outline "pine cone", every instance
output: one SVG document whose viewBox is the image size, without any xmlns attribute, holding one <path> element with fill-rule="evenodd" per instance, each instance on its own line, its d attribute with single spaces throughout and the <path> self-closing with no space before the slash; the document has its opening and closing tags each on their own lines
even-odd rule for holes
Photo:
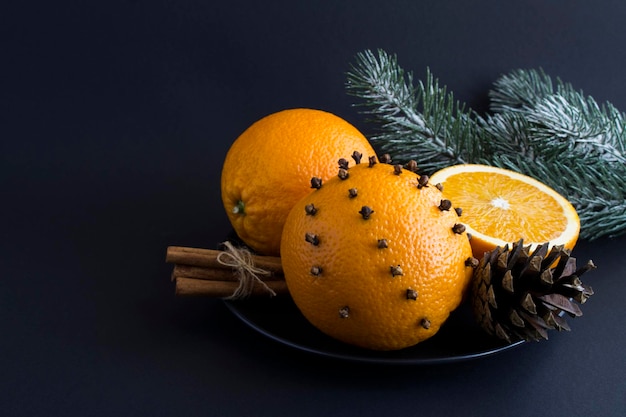
<svg viewBox="0 0 626 417">
<path fill-rule="evenodd" d="M 472 306 L 475 318 L 485 331 L 511 343 L 520 340 L 536 341 L 548 338 L 548 329 L 570 330 L 565 318 L 566 314 L 572 317 L 582 316 L 582 312 L 577 303 L 582 304 L 593 294 L 592 288 L 583 284 L 580 278 L 585 272 L 596 267 L 591 260 L 577 270 L 576 259 L 570 256 L 570 251 L 556 245 L 550 249 L 547 243 L 539 246 L 531 253 L 530 246 L 524 246 L 521 240 L 509 246 L 498 247 L 484 256 L 475 270 L 472 287 Z"/>
</svg>

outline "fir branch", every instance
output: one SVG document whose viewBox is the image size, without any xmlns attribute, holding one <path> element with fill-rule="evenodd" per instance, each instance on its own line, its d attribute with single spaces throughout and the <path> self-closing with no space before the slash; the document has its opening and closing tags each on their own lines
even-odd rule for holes
<svg viewBox="0 0 626 417">
<path fill-rule="evenodd" d="M 626 233 L 626 117 L 609 103 L 600 106 L 595 100 L 558 79 L 554 81 L 541 70 L 518 70 L 498 78 L 489 94 L 491 114 L 483 117 L 461 104 L 427 71 L 425 81 L 414 85 L 412 73 L 407 73 L 398 65 L 397 58 L 379 50 L 377 54 L 368 51 L 358 54 L 348 76 L 347 93 L 364 100 L 359 105 L 366 108 L 365 112 L 379 127 L 381 132 L 371 137 L 373 143 L 396 158 L 416 160 L 424 172 L 431 172 L 456 163 L 480 163 L 507 168 L 537 178 L 567 197 L 576 208 L 581 219 L 581 238 L 594 239 L 603 236 L 616 236 Z"/>
<path fill-rule="evenodd" d="M 491 101 L 490 109 L 496 113 L 520 113 L 526 119 L 533 124 L 532 133 L 537 140 L 546 142 L 555 141 L 562 142 L 567 149 L 590 158 L 599 157 L 606 161 L 626 163 L 626 141 L 624 137 L 624 116 L 615 107 L 608 103 L 601 107 L 591 96 L 586 97 L 582 91 L 577 91 L 569 84 L 557 79 L 555 87 L 550 77 L 541 70 L 517 70 L 499 78 L 494 84 L 494 88 L 489 94 Z"/>
<path fill-rule="evenodd" d="M 517 70 L 502 76 L 494 82 L 494 89 L 489 91 L 490 103 L 490 110 L 496 113 L 504 113 L 510 111 L 514 112 L 526 108 L 531 108 L 541 99 L 554 93 L 554 89 L 551 78 L 541 69 L 536 71 L 529 71 Z"/>
<path fill-rule="evenodd" d="M 369 51 L 358 54 L 356 62 L 347 74 L 347 86 L 348 94 L 364 99 L 363 106 L 369 108 L 364 111 L 380 127 L 380 131 L 369 139 L 384 152 L 390 151 L 394 157 L 403 160 L 418 159 L 423 170 L 433 170 L 449 165 L 468 162 L 476 152 L 473 146 L 477 127 L 472 112 L 465 112 L 465 106 L 456 100 L 427 70 L 425 81 L 414 86 L 412 73 L 407 73 L 398 65 L 397 58 L 379 50 L 377 55 Z"/>
</svg>

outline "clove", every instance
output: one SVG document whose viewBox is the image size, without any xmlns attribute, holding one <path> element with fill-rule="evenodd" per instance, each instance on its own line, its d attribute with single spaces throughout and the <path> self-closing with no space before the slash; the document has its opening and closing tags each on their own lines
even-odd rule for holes
<svg viewBox="0 0 626 417">
<path fill-rule="evenodd" d="M 465 262 L 465 266 L 472 267 L 473 269 L 477 268 L 479 264 L 479 260 L 477 258 L 473 257 L 468 257 Z"/>
<path fill-rule="evenodd" d="M 315 177 L 311 178 L 311 188 L 318 189 L 320 189 L 322 186 L 322 179 L 318 177 Z"/>
<path fill-rule="evenodd" d="M 365 220 L 369 220 L 371 215 L 375 212 L 369 207 L 367 206 L 362 206 L 361 210 L 359 212 L 363 218 Z"/>
<path fill-rule="evenodd" d="M 444 211 L 449 211 L 452 206 L 451 200 L 443 199 L 440 202 L 439 207 L 438 205 L 439 210 Z"/>
<path fill-rule="evenodd" d="M 360 162 L 362 158 L 363 154 L 357 151 L 354 151 L 351 156 L 354 160 L 357 165 L 361 163 Z"/>
<path fill-rule="evenodd" d="M 314 246 L 318 246 L 320 242 L 319 239 L 318 235 L 310 233 L 306 233 L 305 236 L 305 241 L 313 245 Z"/>
<path fill-rule="evenodd" d="M 393 264 L 390 268 L 391 275 L 394 277 L 403 275 L 403 271 L 400 265 L 393 266 Z"/>
<path fill-rule="evenodd" d="M 463 224 L 457 223 L 452 228 L 453 232 L 457 234 L 462 234 L 464 231 L 465 233 L 466 228 Z"/>
<path fill-rule="evenodd" d="M 312 203 L 305 206 L 305 211 L 307 215 L 309 215 L 313 216 L 317 213 L 318 209 Z"/>
<path fill-rule="evenodd" d="M 417 162 L 414 160 L 410 160 L 405 166 L 406 169 L 410 171 L 416 173 L 418 169 L 418 167 Z"/>
<path fill-rule="evenodd" d="M 417 188 L 420 189 L 428 186 L 429 177 L 426 175 L 421 175 L 418 180 L 418 183 Z"/>
</svg>

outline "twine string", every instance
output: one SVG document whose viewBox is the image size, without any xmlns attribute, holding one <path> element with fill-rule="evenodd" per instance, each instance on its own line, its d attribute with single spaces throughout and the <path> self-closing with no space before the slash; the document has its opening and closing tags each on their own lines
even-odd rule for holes
<svg viewBox="0 0 626 417">
<path fill-rule="evenodd" d="M 236 248 L 230 241 L 223 242 L 225 250 L 218 254 L 217 261 L 223 265 L 233 267 L 239 283 L 237 288 L 232 295 L 223 298 L 227 300 L 235 300 L 248 298 L 252 293 L 255 285 L 259 285 L 272 296 L 276 295 L 275 291 L 270 288 L 259 276 L 269 276 L 272 272 L 256 267 L 251 252 L 245 248 Z"/>
</svg>

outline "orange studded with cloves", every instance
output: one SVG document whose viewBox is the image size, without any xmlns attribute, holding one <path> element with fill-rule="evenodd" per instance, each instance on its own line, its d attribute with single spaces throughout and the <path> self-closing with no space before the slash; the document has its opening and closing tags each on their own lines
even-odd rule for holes
<svg viewBox="0 0 626 417">
<path fill-rule="evenodd" d="M 435 335 L 454 309 L 459 306 L 471 278 L 474 265 L 471 248 L 458 209 L 442 196 L 440 188 L 428 182 L 428 177 L 396 165 L 366 157 L 362 163 L 360 157 L 350 161 L 340 160 L 337 168 L 338 176 L 323 182 L 293 207 L 287 218 L 281 239 L 281 257 L 286 281 L 293 300 L 309 322 L 326 334 L 345 343 L 376 350 L 395 350 L 412 346 Z"/>
</svg>

